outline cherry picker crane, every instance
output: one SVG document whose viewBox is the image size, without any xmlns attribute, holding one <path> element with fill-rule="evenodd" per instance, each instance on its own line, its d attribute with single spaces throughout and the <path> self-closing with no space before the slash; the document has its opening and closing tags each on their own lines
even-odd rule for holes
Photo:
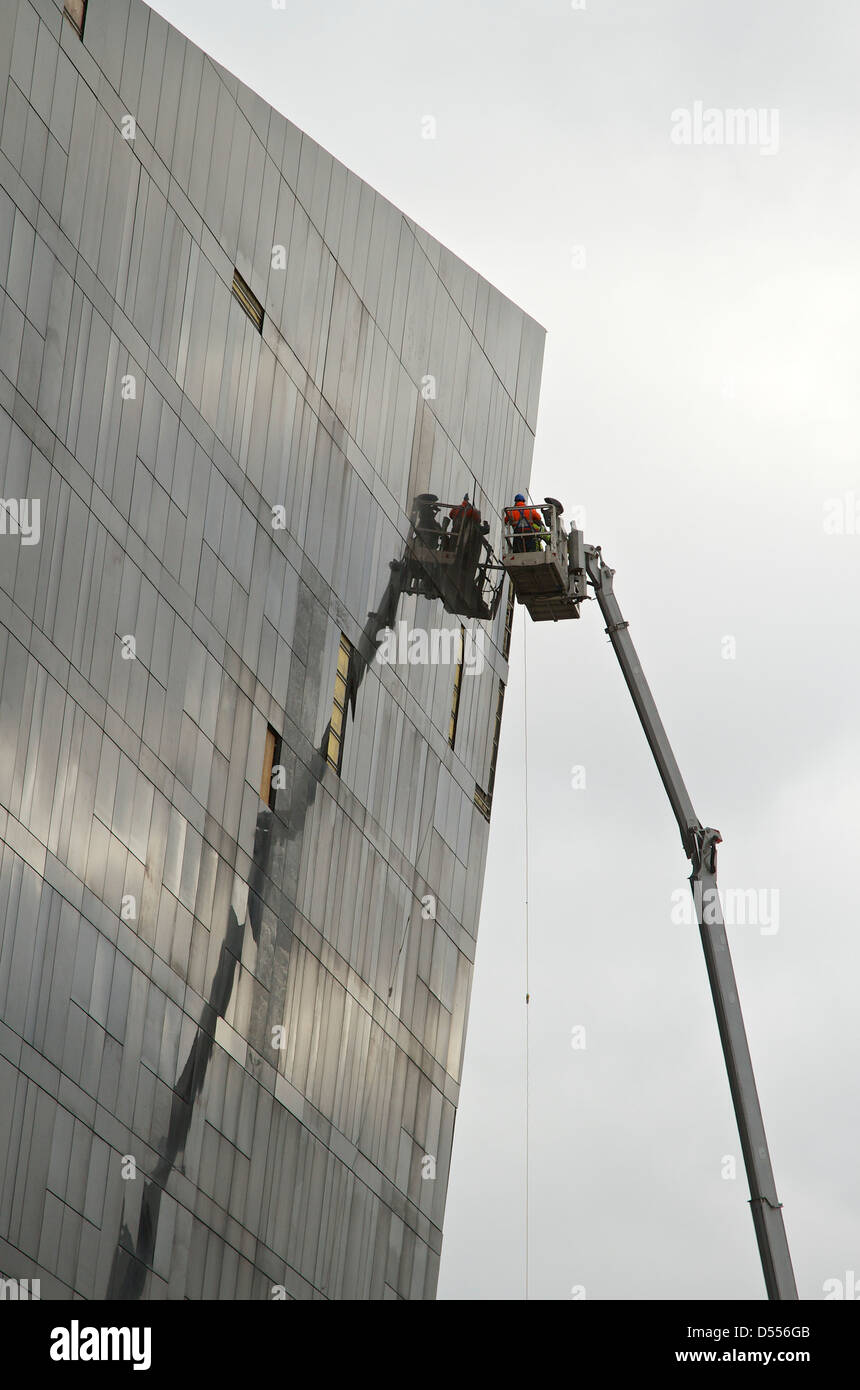
<svg viewBox="0 0 860 1390">
<path fill-rule="evenodd" d="M 614 591 L 614 570 L 607 565 L 598 546 L 585 544 L 582 531 L 563 523 L 559 500 L 547 497 L 541 510 L 546 528 L 534 534 L 538 548 L 518 551 L 513 527 L 506 526 L 503 562 L 516 596 L 535 621 L 576 619 L 592 585 L 609 636 L 676 819 L 685 852 L 692 866 L 690 880 L 750 1191 L 750 1206 L 769 1300 L 794 1301 L 798 1297 L 780 1203 L 777 1194 L 716 880 L 717 847 L 722 838 L 717 830 L 702 825 L 696 815 Z"/>
</svg>

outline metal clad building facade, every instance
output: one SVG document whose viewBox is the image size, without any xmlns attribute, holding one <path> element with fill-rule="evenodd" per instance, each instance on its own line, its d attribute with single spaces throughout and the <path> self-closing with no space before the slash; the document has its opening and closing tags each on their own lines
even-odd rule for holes
<svg viewBox="0 0 860 1390">
<path fill-rule="evenodd" d="M 13 0 L 0 8 L 0 1044 L 0 1275 L 40 1280 L 42 1298 L 429 1298 L 434 1297 L 482 883 L 503 681 L 506 604 L 485 622 L 447 611 L 438 599 L 393 588 L 416 494 L 475 498 L 499 552 L 502 506 L 530 474 L 544 332 L 478 276 L 138 0 L 88 0 L 81 34 L 58 0 Z M 375 662 L 375 634 L 392 615 L 411 630 L 454 630 L 454 660 Z M 462 628 L 485 633 L 476 659 L 464 663 Z"/>
</svg>

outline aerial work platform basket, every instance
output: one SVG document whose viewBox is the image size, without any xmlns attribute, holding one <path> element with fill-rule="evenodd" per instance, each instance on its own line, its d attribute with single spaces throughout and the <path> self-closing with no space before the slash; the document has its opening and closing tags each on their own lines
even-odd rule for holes
<svg viewBox="0 0 860 1390">
<path fill-rule="evenodd" d="M 530 529 L 514 526 L 506 514 L 503 561 L 503 567 L 508 574 L 517 599 L 524 605 L 534 621 L 555 621 L 580 617 L 580 604 L 586 596 L 586 575 L 582 533 L 572 526 L 568 533 L 561 518 L 563 504 L 552 498 L 546 498 L 540 509 L 545 525 Z"/>
<path fill-rule="evenodd" d="M 487 538 L 489 527 L 471 502 L 458 520 L 453 518 L 463 504 L 441 502 L 435 494 L 425 493 L 414 497 L 410 514 L 411 529 L 407 552 L 406 592 L 440 600 L 447 611 L 462 616 L 492 620 L 501 600 L 504 572 Z"/>
</svg>

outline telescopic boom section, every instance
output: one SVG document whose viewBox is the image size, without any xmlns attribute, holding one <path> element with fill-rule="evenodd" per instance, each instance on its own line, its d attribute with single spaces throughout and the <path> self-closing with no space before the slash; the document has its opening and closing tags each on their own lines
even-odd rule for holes
<svg viewBox="0 0 860 1390">
<path fill-rule="evenodd" d="M 613 589 L 614 571 L 604 563 L 599 547 L 584 545 L 585 564 L 613 646 L 679 826 L 684 849 L 693 866 L 690 879 L 750 1190 L 750 1202 L 768 1297 L 772 1300 L 798 1300 L 797 1292 L 780 1203 L 777 1194 L 716 881 L 717 831 L 702 826 L 697 818 Z"/>
</svg>

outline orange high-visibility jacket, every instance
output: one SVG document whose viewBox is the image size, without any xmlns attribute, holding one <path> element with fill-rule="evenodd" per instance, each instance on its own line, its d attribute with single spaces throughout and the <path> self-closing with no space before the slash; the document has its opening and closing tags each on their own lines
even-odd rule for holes
<svg viewBox="0 0 860 1390">
<path fill-rule="evenodd" d="M 542 528 L 541 518 L 537 509 L 526 506 L 518 506 L 505 509 L 505 520 L 511 524 L 515 530 L 528 530 L 536 527 Z"/>
<path fill-rule="evenodd" d="M 456 521 L 461 518 L 480 521 L 480 512 L 476 510 L 473 506 L 460 503 L 451 509 L 449 514 L 452 520 Z"/>
</svg>

